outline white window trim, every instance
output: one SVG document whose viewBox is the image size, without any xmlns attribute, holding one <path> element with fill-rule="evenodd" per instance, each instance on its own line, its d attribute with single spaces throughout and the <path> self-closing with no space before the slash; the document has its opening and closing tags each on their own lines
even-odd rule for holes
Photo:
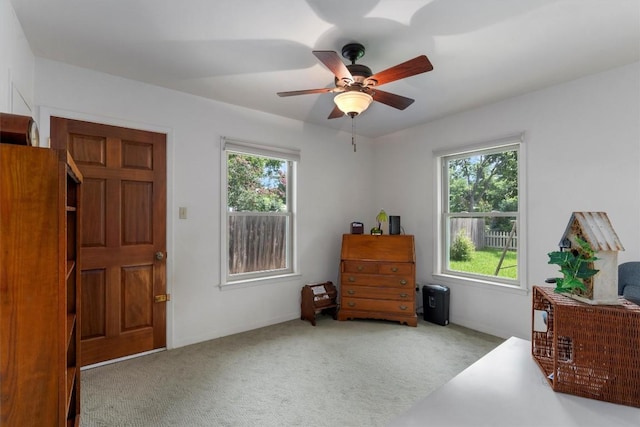
<svg viewBox="0 0 640 427">
<path fill-rule="evenodd" d="M 300 150 L 286 147 L 270 146 L 221 136 L 220 151 L 221 172 L 220 223 L 220 242 L 221 248 L 220 289 L 240 288 L 271 283 L 285 279 L 300 276 L 298 269 L 297 244 L 297 205 L 296 200 L 297 172 L 297 164 L 301 159 Z M 287 246 L 288 257 L 290 256 L 290 268 L 284 272 L 280 271 L 276 273 L 249 273 L 240 278 L 231 278 L 228 274 L 228 241 L 227 226 L 228 220 L 227 197 L 227 152 L 235 152 L 281 159 L 291 161 L 291 170 L 287 173 L 292 178 L 287 184 L 287 199 L 290 203 L 289 219 L 291 223 Z"/>
<path fill-rule="evenodd" d="M 525 132 L 459 147 L 433 151 L 434 169 L 434 177 L 436 200 L 434 204 L 434 269 L 433 278 L 445 285 L 462 285 L 521 294 L 529 293 L 527 266 L 527 185 L 526 180 L 527 174 L 526 167 L 527 163 L 525 137 Z M 443 158 L 452 156 L 469 154 L 477 151 L 491 149 L 499 150 L 514 145 L 518 145 L 518 176 L 519 186 L 518 209 L 518 277 L 517 284 L 477 276 L 467 276 L 463 273 L 457 273 L 443 272 L 443 258 L 446 245 L 442 231 L 443 214 L 443 196 L 447 183 L 443 183 Z"/>
</svg>

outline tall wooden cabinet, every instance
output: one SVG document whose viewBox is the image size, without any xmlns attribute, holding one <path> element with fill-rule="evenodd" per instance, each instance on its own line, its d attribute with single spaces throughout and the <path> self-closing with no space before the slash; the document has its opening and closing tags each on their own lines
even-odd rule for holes
<svg viewBox="0 0 640 427">
<path fill-rule="evenodd" d="M 410 235 L 384 235 L 380 236 L 370 235 L 344 234 L 342 242 L 341 255 L 340 307 L 337 320 L 361 318 L 383 319 L 401 322 L 411 326 L 417 326 L 417 319 L 415 303 L 415 259 L 414 238 Z"/>
<path fill-rule="evenodd" d="M 0 144 L 0 349 L 1 407 L 0 426 L 79 426 L 80 400 L 79 340 L 80 336 L 80 297 L 77 238 L 79 234 L 79 208 L 81 175 L 66 151 L 15 145 Z"/>
</svg>

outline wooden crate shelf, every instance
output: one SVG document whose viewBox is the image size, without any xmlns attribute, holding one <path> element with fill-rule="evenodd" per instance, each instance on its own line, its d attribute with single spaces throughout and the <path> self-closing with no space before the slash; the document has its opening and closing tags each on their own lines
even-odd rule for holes
<svg viewBox="0 0 640 427">
<path fill-rule="evenodd" d="M 331 281 L 323 283 L 306 285 L 301 289 L 301 320 L 309 320 L 314 327 L 316 324 L 316 314 L 320 313 L 327 314 L 331 314 L 335 320 L 337 316 L 337 290 Z"/>
</svg>

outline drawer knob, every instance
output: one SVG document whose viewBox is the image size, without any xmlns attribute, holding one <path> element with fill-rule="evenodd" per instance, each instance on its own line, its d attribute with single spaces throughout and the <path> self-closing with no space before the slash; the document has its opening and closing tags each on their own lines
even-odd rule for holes
<svg viewBox="0 0 640 427">
<path fill-rule="evenodd" d="M 398 270 L 398 268 L 396 267 L 392 267 L 391 270 L 393 272 L 397 272 Z"/>
<path fill-rule="evenodd" d="M 402 310 L 406 310 L 408 307 L 404 305 L 400 305 L 399 308 Z"/>
<path fill-rule="evenodd" d="M 407 283 L 407 281 L 403 279 L 400 281 L 401 286 L 402 285 L 406 285 Z"/>
<path fill-rule="evenodd" d="M 357 268 L 358 271 L 363 271 L 364 267 L 362 265 L 358 265 Z"/>
<path fill-rule="evenodd" d="M 356 303 L 354 302 L 350 302 L 352 301 L 348 302 L 348 306 L 351 307 L 355 307 Z"/>
<path fill-rule="evenodd" d="M 351 282 L 355 282 L 355 278 L 353 276 L 349 276 L 348 281 Z"/>
<path fill-rule="evenodd" d="M 401 298 L 405 298 L 409 296 L 408 295 L 407 293 L 401 293 L 400 296 Z"/>
<path fill-rule="evenodd" d="M 355 293 L 355 291 L 350 289 L 349 291 L 348 289 L 347 293 L 350 295 L 354 295 Z"/>
</svg>

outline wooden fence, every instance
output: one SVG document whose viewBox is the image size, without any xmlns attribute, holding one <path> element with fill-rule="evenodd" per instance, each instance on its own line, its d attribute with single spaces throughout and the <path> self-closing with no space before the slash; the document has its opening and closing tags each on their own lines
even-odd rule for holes
<svg viewBox="0 0 640 427">
<path fill-rule="evenodd" d="M 476 249 L 482 249 L 485 245 L 484 241 L 485 231 L 485 222 L 483 218 L 451 218 L 450 228 L 451 226 L 451 241 L 453 242 L 460 231 L 464 229 L 464 232 L 473 242 Z"/>
<path fill-rule="evenodd" d="M 505 245 L 509 244 L 508 245 L 507 249 L 512 250 L 516 250 L 518 243 L 517 236 L 515 233 L 510 239 L 510 232 L 496 231 L 486 231 L 485 234 L 484 241 L 485 247 L 496 248 L 504 249 Z"/>
<path fill-rule="evenodd" d="M 484 218 L 451 218 L 451 239 L 454 240 L 461 229 L 473 242 L 477 250 L 485 248 L 485 247 L 503 249 L 509 240 L 510 232 L 486 230 Z M 517 233 L 514 233 L 507 249 L 512 250 L 517 250 L 518 240 Z"/>
<path fill-rule="evenodd" d="M 286 246 L 287 216 L 254 216 L 238 215 L 229 217 L 229 267 L 229 274 L 234 274 L 282 269 L 286 269 Z"/>
</svg>

